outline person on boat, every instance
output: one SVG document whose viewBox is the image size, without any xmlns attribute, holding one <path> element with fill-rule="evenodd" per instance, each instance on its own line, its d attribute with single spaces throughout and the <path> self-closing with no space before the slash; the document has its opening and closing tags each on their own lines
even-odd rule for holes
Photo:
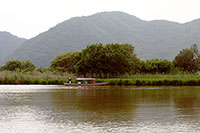
<svg viewBox="0 0 200 133">
<path fill-rule="evenodd" d="M 69 84 L 71 84 L 71 78 L 70 76 L 68 82 L 69 80 Z"/>
</svg>

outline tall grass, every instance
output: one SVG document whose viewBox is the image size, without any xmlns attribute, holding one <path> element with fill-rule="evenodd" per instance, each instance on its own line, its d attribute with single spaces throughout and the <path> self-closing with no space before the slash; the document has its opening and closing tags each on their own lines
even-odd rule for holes
<svg viewBox="0 0 200 133">
<path fill-rule="evenodd" d="M 166 75 L 158 74 L 135 74 L 137 75 L 122 76 L 118 78 L 106 79 L 98 79 L 95 81 L 100 82 L 110 82 L 111 85 L 139 85 L 148 85 L 167 86 L 173 86 L 180 85 L 178 86 L 185 85 L 200 85 L 200 75 L 194 74 L 178 74 L 174 75 L 170 74 Z M 51 84 L 55 84 L 57 85 L 62 84 L 68 80 L 68 77 L 73 77 L 71 78 L 75 79 L 75 76 L 71 74 L 63 73 L 56 73 L 48 71 L 43 73 L 39 72 L 32 72 L 26 73 L 16 72 L 2 71 L 4 72 L 0 72 L 0 84 L 45 84 L 43 85 Z"/>
<path fill-rule="evenodd" d="M 135 86 L 143 85 L 147 85 L 164 86 L 179 86 L 186 85 L 190 86 L 194 85 L 200 85 L 200 75 L 194 74 L 186 74 L 168 75 L 156 74 L 154 75 L 150 74 L 140 75 L 142 74 L 138 74 L 136 75 L 132 75 L 127 77 L 121 76 L 120 78 L 106 79 L 97 79 L 97 82 L 110 82 L 111 85 L 137 85 Z"/>
<path fill-rule="evenodd" d="M 122 75 L 117 78 L 128 79 L 200 79 L 200 75 L 196 74 L 137 74 L 133 75 Z"/>
<path fill-rule="evenodd" d="M 70 77 L 74 78 L 74 75 L 65 73 L 56 73 L 48 71 L 43 73 L 39 72 L 34 72 L 24 73 L 18 72 L 2 71 L 4 72 L 0 72 L 0 84 L 63 84 L 63 82 L 67 81 L 68 77 Z"/>
</svg>

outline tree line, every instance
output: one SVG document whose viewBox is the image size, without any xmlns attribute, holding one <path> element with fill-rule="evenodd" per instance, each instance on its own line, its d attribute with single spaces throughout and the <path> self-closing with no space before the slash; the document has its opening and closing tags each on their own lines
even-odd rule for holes
<svg viewBox="0 0 200 133">
<path fill-rule="evenodd" d="M 64 72 L 75 73 L 78 75 L 97 77 L 115 77 L 119 75 L 128 73 L 129 74 L 141 73 L 145 74 L 148 73 L 155 74 L 157 73 L 164 74 L 180 72 L 192 73 L 197 72 L 200 68 L 200 55 L 198 50 L 198 46 L 195 44 L 190 47 L 191 48 L 186 48 L 180 51 L 178 55 L 175 57 L 173 61 L 166 60 L 164 59 L 160 59 L 142 60 L 137 57 L 134 51 L 134 47 L 130 44 L 119 44 L 94 44 L 90 45 L 86 48 L 81 51 L 77 52 L 67 52 L 63 54 L 57 56 L 51 63 L 50 67 L 51 69 Z"/>
<path fill-rule="evenodd" d="M 89 45 L 84 49 L 80 51 L 72 52 L 67 52 L 57 56 L 51 62 L 49 70 L 53 71 L 73 73 L 78 76 L 91 77 L 114 77 L 125 74 L 131 74 L 140 73 L 147 74 L 145 73 L 157 74 L 155 73 L 165 74 L 182 71 L 183 72 L 192 73 L 197 72 L 200 68 L 200 55 L 198 50 L 198 46 L 195 44 L 188 48 L 182 49 L 176 57 L 171 61 L 163 59 L 142 60 L 137 57 L 134 51 L 134 47 L 130 44 L 122 44 L 114 43 L 104 44 L 98 43 L 100 44 L 95 44 Z M 10 60 L 4 65 L 0 67 L 1 72 L 5 70 L 11 71 L 18 71 L 22 72 L 35 71 L 36 66 L 29 61 Z M 38 71 L 46 70 L 47 69 L 39 68 Z"/>
<path fill-rule="evenodd" d="M 112 76 L 114 77 L 121 74 L 130 73 L 130 74 L 137 69 L 139 62 L 139 60 L 134 52 L 134 48 L 132 45 L 128 44 L 105 44 L 107 45 L 99 44 L 93 44 L 88 46 L 86 46 L 88 47 L 79 52 L 68 52 L 58 56 L 51 62 L 50 68 L 54 70 L 58 70 L 70 72 L 75 73 L 78 75 L 88 76 L 88 75 L 92 77 L 103 77 Z"/>
</svg>

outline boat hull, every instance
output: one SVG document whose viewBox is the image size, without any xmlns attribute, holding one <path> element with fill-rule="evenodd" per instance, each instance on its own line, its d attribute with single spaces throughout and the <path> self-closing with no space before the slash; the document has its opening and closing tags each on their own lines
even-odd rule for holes
<svg viewBox="0 0 200 133">
<path fill-rule="evenodd" d="M 97 83 L 85 84 L 71 83 L 72 84 L 68 83 L 64 83 L 65 86 L 100 86 L 109 85 L 109 82 L 104 82 L 102 83 Z"/>
</svg>

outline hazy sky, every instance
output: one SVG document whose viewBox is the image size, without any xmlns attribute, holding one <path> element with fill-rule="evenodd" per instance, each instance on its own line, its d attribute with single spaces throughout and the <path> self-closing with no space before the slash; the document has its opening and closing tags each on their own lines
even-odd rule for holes
<svg viewBox="0 0 200 133">
<path fill-rule="evenodd" d="M 94 14 L 98 12 L 107 11 L 122 11 L 130 14 L 140 18 L 144 20 L 148 20 L 163 19 L 182 23 L 190 21 L 194 19 L 200 18 L 200 0 L 0 0 L 0 31 L 7 31 L 11 33 L 20 37 L 30 38 L 35 36 L 40 33 L 45 31 L 59 23 L 72 17 L 79 16 L 84 16 Z"/>
</svg>

